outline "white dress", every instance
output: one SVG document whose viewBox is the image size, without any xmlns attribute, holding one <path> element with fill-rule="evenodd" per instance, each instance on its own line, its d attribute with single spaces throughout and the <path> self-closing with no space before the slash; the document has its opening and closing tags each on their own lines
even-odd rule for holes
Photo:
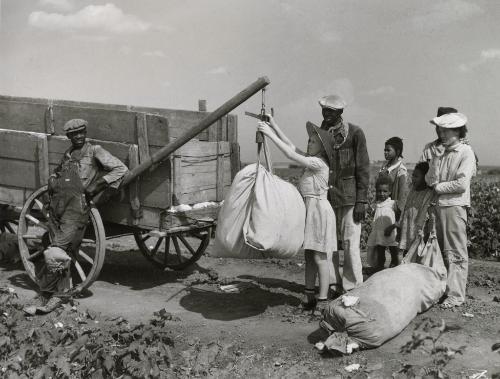
<svg viewBox="0 0 500 379">
<path fill-rule="evenodd" d="M 394 210 L 396 205 L 395 201 L 389 198 L 382 202 L 377 202 L 371 232 L 368 239 L 367 245 L 372 247 L 375 246 L 397 246 L 396 237 L 396 229 L 394 229 L 389 237 L 384 236 L 385 229 L 389 226 L 395 224 L 395 214 Z"/>
<path fill-rule="evenodd" d="M 389 237 L 384 236 L 384 232 L 387 227 L 395 223 L 395 214 L 394 210 L 396 206 L 396 202 L 390 198 L 389 198 L 384 201 L 376 203 L 376 208 L 372 225 L 372 229 L 367 242 L 367 262 L 370 267 L 377 267 L 379 259 L 378 252 L 373 248 L 376 246 L 397 246 L 396 235 L 397 232 L 395 228 Z"/>
<path fill-rule="evenodd" d="M 304 199 L 306 207 L 306 213 L 305 232 L 303 248 L 320 252 L 330 253 L 337 250 L 336 221 L 335 215 L 330 203 L 327 199 L 329 172 L 329 167 L 322 159 L 315 157 L 307 157 L 308 164 L 299 182 L 299 190 Z"/>
</svg>

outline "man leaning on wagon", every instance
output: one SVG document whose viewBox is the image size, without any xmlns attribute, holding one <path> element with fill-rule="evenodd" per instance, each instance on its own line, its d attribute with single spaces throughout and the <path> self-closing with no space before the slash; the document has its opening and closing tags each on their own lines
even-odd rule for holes
<svg viewBox="0 0 500 379">
<path fill-rule="evenodd" d="M 89 221 L 90 206 L 87 202 L 108 188 L 118 188 L 124 176 L 128 171 L 127 167 L 119 160 L 99 145 L 92 145 L 86 140 L 87 126 L 87 121 L 80 119 L 71 119 L 64 126 L 64 130 L 72 145 L 65 153 L 60 163 L 49 178 L 49 220 L 50 246 L 43 252 L 44 264 L 37 274 L 38 284 L 40 288 L 40 306 L 28 307 L 24 309 L 29 313 L 49 313 L 63 302 L 62 297 L 66 291 L 70 289 L 70 269 L 71 256 L 78 254 L 79 248 Z"/>
<path fill-rule="evenodd" d="M 359 286 L 363 282 L 360 252 L 361 224 L 365 217 L 369 179 L 369 158 L 367 150 L 365 135 L 361 128 L 344 120 L 342 116 L 346 103 L 340 96 L 331 95 L 320 98 L 319 103 L 322 108 L 323 121 L 321 127 L 331 133 L 333 153 L 330 166 L 329 191 L 329 198 L 336 215 L 338 240 L 342 242 L 344 253 L 344 261 L 342 279 L 338 275 L 338 253 L 333 254 L 333 265 L 335 269 L 335 277 L 331 279 L 332 298 L 341 293 Z"/>
</svg>

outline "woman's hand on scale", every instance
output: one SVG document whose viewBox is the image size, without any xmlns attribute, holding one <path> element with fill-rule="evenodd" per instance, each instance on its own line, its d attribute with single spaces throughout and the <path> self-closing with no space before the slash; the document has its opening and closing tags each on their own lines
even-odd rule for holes
<svg viewBox="0 0 500 379">
<path fill-rule="evenodd" d="M 266 118 L 266 122 L 270 125 L 272 129 L 276 129 L 277 127 L 277 125 L 272 115 L 267 113 L 265 114 Z"/>
<path fill-rule="evenodd" d="M 273 133 L 271 126 L 266 122 L 262 121 L 260 121 L 258 122 L 257 131 L 262 133 L 267 136 L 271 136 Z"/>
</svg>

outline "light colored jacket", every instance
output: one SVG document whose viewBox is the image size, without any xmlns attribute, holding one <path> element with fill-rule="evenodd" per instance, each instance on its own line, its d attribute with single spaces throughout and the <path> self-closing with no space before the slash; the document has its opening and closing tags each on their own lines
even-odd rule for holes
<svg viewBox="0 0 500 379">
<path fill-rule="evenodd" d="M 474 153 L 469 145 L 459 142 L 455 146 L 445 149 L 441 155 L 434 155 L 429 164 L 430 168 L 425 178 L 429 186 L 434 186 L 434 190 L 438 195 L 438 206 L 470 206 L 470 185 L 471 179 L 475 171 L 475 157 Z"/>
</svg>

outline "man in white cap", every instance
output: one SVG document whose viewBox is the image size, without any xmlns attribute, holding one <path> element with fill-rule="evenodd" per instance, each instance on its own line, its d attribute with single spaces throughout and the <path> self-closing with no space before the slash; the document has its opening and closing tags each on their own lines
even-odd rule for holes
<svg viewBox="0 0 500 379">
<path fill-rule="evenodd" d="M 322 108 L 323 121 L 321 128 L 329 131 L 332 136 L 333 155 L 330 161 L 329 198 L 336 215 L 338 239 L 342 244 L 344 252 L 344 261 L 342 278 L 331 278 L 332 297 L 336 297 L 343 292 L 359 286 L 363 282 L 360 252 L 361 222 L 365 219 L 369 178 L 369 158 L 367 150 L 365 136 L 361 128 L 344 120 L 342 116 L 346 103 L 339 95 L 331 95 L 320 98 L 319 103 Z M 333 253 L 334 267 L 338 267 L 339 253 Z"/>
<path fill-rule="evenodd" d="M 470 184 L 475 168 L 475 158 L 474 153 L 469 145 L 463 142 L 467 132 L 467 117 L 460 113 L 449 113 L 432 119 L 430 123 L 436 126 L 439 137 L 444 149 L 441 155 L 434 154 L 430 161 L 430 168 L 426 176 L 426 183 L 433 188 L 437 195 L 436 214 L 436 230 L 438 240 L 448 272 L 446 298 L 442 304 L 445 309 L 461 305 L 465 300 L 465 296 L 468 268 L 467 235 L 466 231 L 467 217 L 467 209 L 470 205 Z"/>
<path fill-rule="evenodd" d="M 49 313 L 62 303 L 62 297 L 69 288 L 69 275 L 71 256 L 77 254 L 89 220 L 89 201 L 109 187 L 117 188 L 128 169 L 120 160 L 98 145 L 92 145 L 86 141 L 86 133 L 87 121 L 80 119 L 71 119 L 62 127 L 71 142 L 71 146 L 65 153 L 60 163 L 49 179 L 49 227 L 51 239 L 50 246 L 43 252 L 44 264 L 38 272 L 37 276 L 40 293 L 41 306 L 24 308 L 27 313 Z"/>
</svg>

